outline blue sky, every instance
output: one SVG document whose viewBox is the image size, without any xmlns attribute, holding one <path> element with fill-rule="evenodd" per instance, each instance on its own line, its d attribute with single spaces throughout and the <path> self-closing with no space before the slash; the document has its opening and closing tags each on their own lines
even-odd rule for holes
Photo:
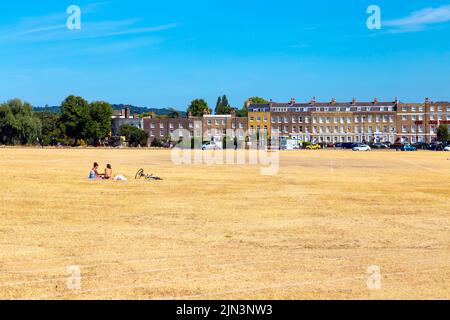
<svg viewBox="0 0 450 320">
<path fill-rule="evenodd" d="M 58 105 L 68 94 L 78 94 L 90 100 L 106 100 L 113 103 L 126 103 L 151 107 L 173 107 L 184 110 L 193 98 L 204 98 L 213 106 L 219 95 L 227 94 L 231 103 L 239 108 L 247 97 L 257 95 L 277 101 L 286 101 L 293 97 L 303 101 L 315 96 L 322 101 L 328 101 L 334 97 L 346 101 L 355 96 L 360 100 L 378 98 L 391 101 L 396 95 L 404 102 L 421 101 L 427 96 L 434 100 L 450 100 L 450 3 L 446 1 L 420 0 L 345 0 L 332 2 L 328 0 L 307 1 L 297 0 L 260 1 L 248 0 L 138 1 L 134 0 L 97 2 L 81 0 L 63 1 L 44 0 L 30 1 L 0 1 L 0 102 L 17 96 L 36 105 Z M 82 30 L 70 30 L 66 29 L 67 7 L 74 4 L 82 8 Z M 379 5 L 382 15 L 382 30 L 370 30 L 366 27 L 367 7 L 372 4 Z"/>
</svg>

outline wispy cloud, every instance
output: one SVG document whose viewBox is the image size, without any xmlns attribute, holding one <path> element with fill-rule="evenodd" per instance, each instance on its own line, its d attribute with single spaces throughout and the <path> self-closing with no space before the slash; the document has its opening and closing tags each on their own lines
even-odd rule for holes
<svg viewBox="0 0 450 320">
<path fill-rule="evenodd" d="M 427 8 L 411 13 L 409 16 L 399 19 L 384 21 L 383 24 L 384 27 L 389 27 L 389 32 L 394 33 L 416 32 L 424 30 L 429 25 L 433 25 L 450 21 L 450 5 L 445 5 L 440 7 L 434 8 Z"/>
<path fill-rule="evenodd" d="M 64 29 L 65 26 L 63 25 L 56 25 L 54 26 L 42 27 L 24 30 L 22 31 L 18 31 L 17 33 L 13 34 L 10 35 L 10 36 L 15 38 L 16 37 L 24 36 L 34 34 L 43 33 L 51 31 L 59 30 Z"/>
<path fill-rule="evenodd" d="M 64 13 L 52 14 L 44 16 L 23 18 L 15 25 L 11 25 L 0 31 L 0 41 L 4 42 L 34 42 L 57 41 L 84 39 L 90 39 L 112 37 L 118 37 L 128 35 L 137 35 L 165 31 L 177 27 L 178 23 L 171 23 L 153 26 L 143 25 L 142 19 L 134 18 L 122 20 L 108 21 L 85 22 L 83 18 L 87 15 L 97 11 L 108 2 L 99 2 L 82 7 L 82 26 L 81 30 L 68 30 L 66 26 L 67 15 Z"/>
<path fill-rule="evenodd" d="M 126 35 L 133 35 L 140 34 L 149 33 L 168 30 L 174 28 L 178 26 L 179 25 L 175 23 L 172 23 L 168 24 L 150 27 L 135 28 L 131 28 L 120 30 L 111 31 L 111 32 L 94 33 L 91 35 L 87 35 L 81 38 L 87 39 L 107 37 L 110 37 Z"/>
</svg>

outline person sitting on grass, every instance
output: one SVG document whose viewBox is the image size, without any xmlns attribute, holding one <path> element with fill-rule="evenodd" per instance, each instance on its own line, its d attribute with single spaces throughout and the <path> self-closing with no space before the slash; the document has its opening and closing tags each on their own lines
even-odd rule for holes
<svg viewBox="0 0 450 320">
<path fill-rule="evenodd" d="M 105 170 L 105 173 L 103 177 L 106 180 L 113 180 L 114 178 L 111 164 L 107 164 L 107 166 Z"/>
<path fill-rule="evenodd" d="M 103 176 L 102 175 L 98 173 L 99 164 L 96 162 L 95 162 L 92 169 L 91 170 L 89 175 L 89 179 L 92 180 L 102 179 Z"/>
</svg>

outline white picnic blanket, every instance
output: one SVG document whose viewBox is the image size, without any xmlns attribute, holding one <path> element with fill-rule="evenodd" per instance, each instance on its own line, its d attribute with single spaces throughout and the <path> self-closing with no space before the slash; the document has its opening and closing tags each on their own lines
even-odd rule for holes
<svg viewBox="0 0 450 320">
<path fill-rule="evenodd" d="M 126 181 L 128 180 L 125 176 L 121 175 L 117 175 L 114 179 L 116 181 Z"/>
</svg>

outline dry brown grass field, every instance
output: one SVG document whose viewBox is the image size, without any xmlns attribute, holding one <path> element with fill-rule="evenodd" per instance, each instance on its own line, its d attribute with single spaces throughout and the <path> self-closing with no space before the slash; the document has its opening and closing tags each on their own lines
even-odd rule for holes
<svg viewBox="0 0 450 320">
<path fill-rule="evenodd" d="M 387 151 L 360 153 L 348 151 L 297 151 L 280 153 L 280 172 L 273 176 L 262 176 L 258 165 L 174 166 L 169 151 L 143 150 L 1 148 L 0 153 L 0 299 L 450 299 L 450 154 L 436 152 L 407 153 Z M 102 167 L 111 162 L 115 171 L 132 179 L 139 167 L 163 177 L 164 181 L 154 182 L 130 180 L 125 182 L 88 181 L 87 177 L 93 161 L 98 161 Z M 381 268 L 381 290 L 369 290 L 367 268 L 373 264 Z M 67 268 L 73 265 L 81 267 L 81 290 L 69 290 Z"/>
</svg>

